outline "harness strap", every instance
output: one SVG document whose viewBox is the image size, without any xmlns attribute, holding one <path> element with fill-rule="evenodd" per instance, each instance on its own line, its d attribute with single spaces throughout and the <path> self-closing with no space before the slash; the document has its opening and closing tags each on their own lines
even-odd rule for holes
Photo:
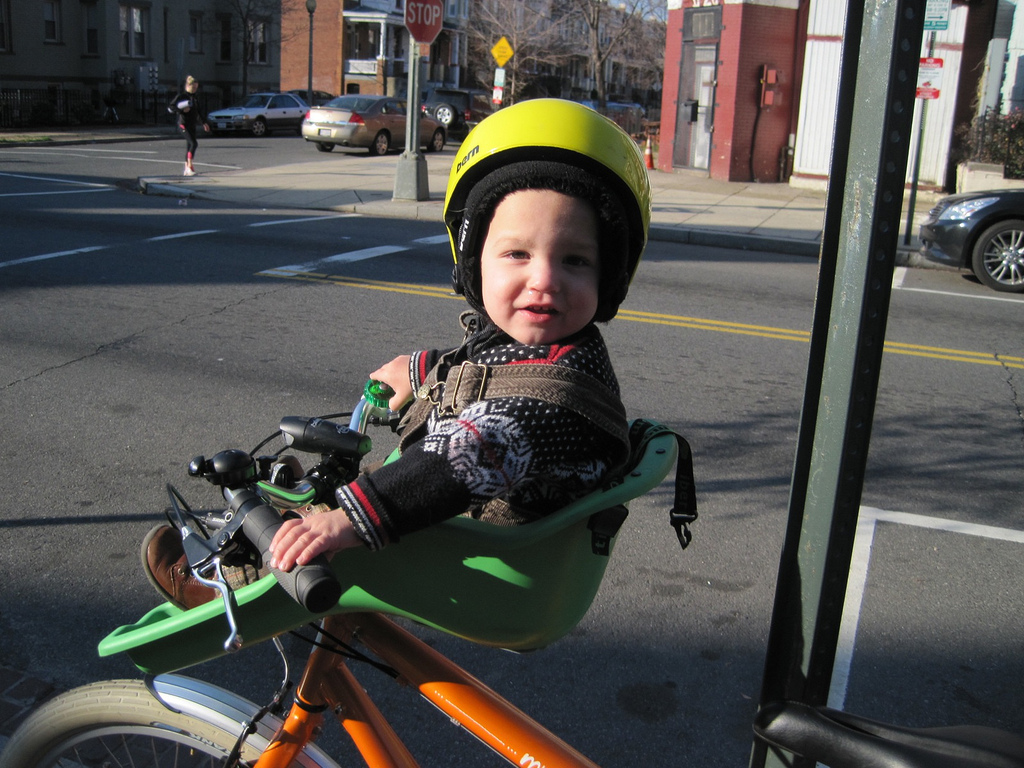
<svg viewBox="0 0 1024 768">
<path fill-rule="evenodd" d="M 487 399 L 511 396 L 526 396 L 562 406 L 583 416 L 622 444 L 624 453 L 632 460 L 639 456 L 650 440 L 667 432 L 677 440 L 678 453 L 673 506 L 669 513 L 669 522 L 675 530 L 681 548 L 685 549 L 693 538 L 689 526 L 698 518 L 691 447 L 685 438 L 664 425 L 640 419 L 627 426 L 624 406 L 612 390 L 588 374 L 562 366 L 540 363 L 487 366 L 467 361 L 449 370 L 444 382 L 438 380 L 436 366 L 428 375 L 403 420 L 400 448 L 417 439 L 433 408 L 437 405 L 442 413 L 457 413 L 472 403 Z M 511 524 L 518 522 L 505 501 L 492 500 L 505 506 L 500 510 L 494 509 L 496 523 L 508 516 Z"/>
<path fill-rule="evenodd" d="M 629 444 L 625 409 L 619 398 L 612 390 L 590 375 L 577 370 L 557 365 L 530 363 L 494 366 L 488 366 L 467 361 L 449 372 L 440 406 L 442 413 L 457 413 L 470 404 L 481 400 L 512 396 L 526 396 L 563 407 L 578 413 L 625 445 Z"/>
<path fill-rule="evenodd" d="M 681 549 L 685 549 L 692 540 L 692 534 L 688 526 L 698 518 L 696 500 L 692 453 L 690 446 L 686 439 L 666 426 L 637 418 L 633 423 L 630 430 L 631 455 L 636 456 L 653 437 L 669 433 L 675 436 L 678 448 L 678 454 L 673 507 L 669 510 L 669 522 L 675 530 Z"/>
<path fill-rule="evenodd" d="M 621 445 L 625 455 L 630 443 L 625 408 L 617 395 L 608 387 L 590 375 L 574 369 L 545 363 L 528 363 L 491 366 L 467 361 L 449 370 L 443 382 L 437 378 L 438 365 L 431 370 L 403 419 L 401 449 L 419 437 L 419 428 L 425 423 L 435 405 L 441 414 L 452 415 L 478 401 L 513 396 L 525 396 L 563 407 L 579 414 L 610 435 Z"/>
</svg>

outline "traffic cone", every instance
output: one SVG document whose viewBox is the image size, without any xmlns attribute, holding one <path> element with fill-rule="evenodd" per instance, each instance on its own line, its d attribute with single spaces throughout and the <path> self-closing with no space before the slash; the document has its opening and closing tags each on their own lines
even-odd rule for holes
<svg viewBox="0 0 1024 768">
<path fill-rule="evenodd" d="M 652 146 L 650 135 L 648 133 L 644 155 L 647 169 L 654 169 Z"/>
</svg>

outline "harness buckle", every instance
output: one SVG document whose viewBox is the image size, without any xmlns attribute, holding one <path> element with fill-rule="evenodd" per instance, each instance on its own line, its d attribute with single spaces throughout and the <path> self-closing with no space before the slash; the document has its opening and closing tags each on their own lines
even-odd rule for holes
<svg viewBox="0 0 1024 768">
<path fill-rule="evenodd" d="M 463 407 L 463 402 L 467 405 L 484 399 L 489 372 L 489 366 L 482 364 L 477 364 L 470 361 L 464 361 L 459 367 L 454 386 L 445 388 L 441 408 L 442 412 L 455 413 Z M 468 387 L 476 387 L 475 395 L 464 395 L 460 398 L 460 393 L 464 384 Z M 478 384 L 474 381 L 478 378 Z"/>
</svg>

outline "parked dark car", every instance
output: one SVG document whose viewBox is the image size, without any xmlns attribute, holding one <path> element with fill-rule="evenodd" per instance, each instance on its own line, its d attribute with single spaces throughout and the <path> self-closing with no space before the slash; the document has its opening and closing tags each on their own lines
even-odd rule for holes
<svg viewBox="0 0 1024 768">
<path fill-rule="evenodd" d="M 250 133 L 255 136 L 263 136 L 274 130 L 286 130 L 299 133 L 304 117 L 309 109 L 304 99 L 289 93 L 254 93 L 246 97 L 240 105 L 216 110 L 207 115 L 207 121 L 213 132 L 241 131 Z"/>
<path fill-rule="evenodd" d="M 449 133 L 462 133 L 473 127 L 493 111 L 490 95 L 483 91 L 440 87 L 427 89 L 422 95 L 422 108 L 425 113 L 432 116 L 446 128 Z"/>
<path fill-rule="evenodd" d="M 371 154 L 381 156 L 394 147 L 405 146 L 407 104 L 404 98 L 370 95 L 343 95 L 319 107 L 312 107 L 302 125 L 301 132 L 306 140 L 314 143 L 319 151 L 330 152 L 336 145 L 367 148 Z M 421 115 L 419 122 L 419 142 L 429 151 L 443 151 L 446 139 L 446 129 L 429 115 Z"/>
<path fill-rule="evenodd" d="M 312 101 L 308 106 L 320 106 L 335 98 L 334 94 L 318 90 L 312 90 Z M 309 95 L 307 89 L 292 89 L 287 92 L 297 96 L 305 102 L 308 102 L 307 96 Z"/>
<path fill-rule="evenodd" d="M 1024 189 L 1005 189 L 959 194 L 943 198 L 929 212 L 927 220 L 920 226 L 920 237 L 924 244 L 922 254 L 931 260 L 971 271 L 987 287 L 1003 292 L 1024 292 Z"/>
</svg>

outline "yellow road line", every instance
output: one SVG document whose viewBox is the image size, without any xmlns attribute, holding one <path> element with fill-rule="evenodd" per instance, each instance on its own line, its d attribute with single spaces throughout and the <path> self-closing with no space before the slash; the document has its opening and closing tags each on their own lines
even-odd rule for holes
<svg viewBox="0 0 1024 768">
<path fill-rule="evenodd" d="M 809 343 L 811 332 L 766 326 L 633 310 L 621 309 L 616 317 L 621 319 L 667 326 Z M 258 275 L 316 282 L 328 282 L 351 287 L 441 298 L 463 300 L 448 287 L 391 282 L 308 272 L 280 268 L 259 273 Z M 884 348 L 889 353 L 957 362 L 1024 369 L 1024 357 L 1006 356 L 993 353 L 942 348 L 887 341 Z"/>
</svg>

